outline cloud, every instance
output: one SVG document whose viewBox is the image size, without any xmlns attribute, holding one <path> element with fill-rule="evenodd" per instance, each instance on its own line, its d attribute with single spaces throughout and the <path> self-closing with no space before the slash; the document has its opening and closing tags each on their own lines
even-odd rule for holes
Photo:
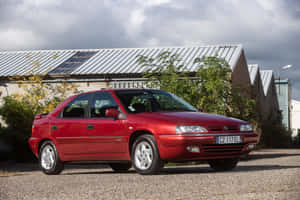
<svg viewBox="0 0 300 200">
<path fill-rule="evenodd" d="M 13 47 L 17 46 L 22 49 L 23 48 L 33 48 L 37 45 L 41 45 L 46 42 L 45 41 L 37 35 L 34 32 L 20 29 L 10 29 L 6 30 L 0 30 L 0 42 L 1 46 L 5 46 L 8 47 L 4 50 L 11 50 L 16 49 Z"/>
<path fill-rule="evenodd" d="M 292 79 L 294 91 L 293 96 L 300 100 L 300 80 L 298 80 L 300 69 L 297 65 L 300 61 L 300 9 L 300 0 L 275 0 L 271 1 L 259 0 L 248 1 L 232 0 L 219 1 L 215 0 L 205 1 L 193 0 L 189 1 L 175 0 L 105 0 L 101 1 L 93 0 L 86 1 L 82 0 L 12 0 L 8 1 L 0 1 L 0 36 L 1 50 L 46 49 L 93 48 L 132 47 L 167 46 L 238 43 L 243 44 L 246 54 L 249 63 L 258 63 L 262 68 L 278 70 L 280 66 L 293 63 L 294 67 L 282 74 Z"/>
</svg>

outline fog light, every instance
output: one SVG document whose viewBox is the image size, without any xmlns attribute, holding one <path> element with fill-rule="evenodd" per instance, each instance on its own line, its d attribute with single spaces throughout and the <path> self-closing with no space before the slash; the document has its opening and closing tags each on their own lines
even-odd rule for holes
<svg viewBox="0 0 300 200">
<path fill-rule="evenodd" d="M 200 148 L 197 146 L 188 146 L 186 149 L 191 152 L 198 153 L 200 152 Z"/>
<path fill-rule="evenodd" d="M 255 145 L 253 144 L 249 144 L 247 148 L 247 150 L 251 150 L 254 149 Z"/>
</svg>

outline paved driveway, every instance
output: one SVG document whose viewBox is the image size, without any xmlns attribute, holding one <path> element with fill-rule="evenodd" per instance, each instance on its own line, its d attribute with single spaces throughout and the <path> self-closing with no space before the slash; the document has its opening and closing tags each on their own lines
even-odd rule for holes
<svg viewBox="0 0 300 200">
<path fill-rule="evenodd" d="M 159 175 L 145 176 L 138 175 L 133 169 L 126 173 L 113 173 L 110 168 L 105 168 L 101 165 L 91 165 L 67 166 L 61 175 L 53 176 L 47 176 L 40 172 L 35 165 L 20 165 L 9 166 L 8 170 L 4 171 L 0 169 L 0 199 L 31 199 L 29 200 L 40 199 L 130 199 L 228 199 L 232 200 L 249 199 L 279 199 L 300 200 L 300 149 L 295 149 L 285 150 L 275 149 L 256 151 L 250 155 L 249 159 L 241 161 L 236 169 L 230 172 L 215 173 L 206 164 L 193 166 L 167 167 Z"/>
</svg>

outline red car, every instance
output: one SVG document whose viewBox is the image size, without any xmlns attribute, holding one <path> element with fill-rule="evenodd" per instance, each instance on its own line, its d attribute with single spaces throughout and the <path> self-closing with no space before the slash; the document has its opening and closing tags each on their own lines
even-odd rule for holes
<svg viewBox="0 0 300 200">
<path fill-rule="evenodd" d="M 250 124 L 244 121 L 213 114 L 202 113 L 192 106 L 175 95 L 165 91 L 144 89 L 104 90 L 84 93 L 70 97 L 58 106 L 48 115 L 40 114 L 36 115 L 32 129 L 32 135 L 28 142 L 33 152 L 39 159 L 39 164 L 43 172 L 47 174 L 58 174 L 64 169 L 64 162 L 75 161 L 102 161 L 109 164 L 114 171 L 126 171 L 133 165 L 137 172 L 141 174 L 150 174 L 158 172 L 167 162 L 178 162 L 206 160 L 214 170 L 231 170 L 236 166 L 240 156 L 251 151 L 258 140 L 258 135 L 254 133 Z"/>
</svg>

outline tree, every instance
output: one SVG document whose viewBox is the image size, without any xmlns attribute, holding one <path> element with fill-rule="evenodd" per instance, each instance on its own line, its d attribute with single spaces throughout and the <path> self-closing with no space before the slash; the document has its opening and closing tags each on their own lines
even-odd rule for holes
<svg viewBox="0 0 300 200">
<path fill-rule="evenodd" d="M 171 92 L 184 99 L 199 109 L 203 109 L 205 112 L 221 114 L 226 116 L 235 117 L 246 120 L 256 121 L 255 100 L 244 97 L 241 93 L 241 88 L 232 84 L 231 81 L 231 69 L 225 60 L 216 56 L 209 57 L 197 58 L 193 61 L 197 68 L 195 72 L 186 71 L 186 67 L 180 58 L 180 55 L 169 52 L 163 52 L 153 59 L 145 56 L 139 56 L 138 61 L 142 67 L 148 68 L 147 69 L 143 77 L 147 78 L 147 87 L 154 88 L 159 88 Z"/>
<path fill-rule="evenodd" d="M 38 74 L 40 67 L 39 60 L 30 60 L 31 58 L 28 54 L 27 58 L 32 62 L 32 68 L 23 76 L 14 76 L 10 78 L 11 82 L 15 83 L 22 89 L 22 93 L 15 93 L 9 96 L 3 98 L 3 103 L 0 107 L 0 115 L 7 125 L 2 132 L 6 133 L 6 137 L 14 147 L 15 157 L 18 160 L 25 160 L 32 157 L 27 141 L 31 134 L 31 129 L 34 118 L 35 115 L 39 113 L 48 113 L 51 111 L 69 95 L 77 91 L 77 86 L 73 84 L 65 82 L 57 83 L 58 84 L 44 82 L 47 74 Z M 52 59 L 56 59 L 55 55 Z"/>
<path fill-rule="evenodd" d="M 26 75 L 20 76 L 14 76 L 9 79 L 16 83 L 18 87 L 22 89 L 23 93 L 16 93 L 12 95 L 12 99 L 13 98 L 18 101 L 23 102 L 31 107 L 33 114 L 44 113 L 48 113 L 51 111 L 69 95 L 77 91 L 77 85 L 63 81 L 57 84 L 45 82 L 45 79 L 47 75 L 47 71 L 52 69 L 47 70 L 46 73 L 40 74 L 38 72 L 40 69 L 40 64 L 39 59 L 35 61 L 31 61 L 33 67 L 27 71 Z M 26 57 L 30 60 L 30 55 Z M 53 59 L 56 59 L 56 56 L 53 56 Z"/>
</svg>

